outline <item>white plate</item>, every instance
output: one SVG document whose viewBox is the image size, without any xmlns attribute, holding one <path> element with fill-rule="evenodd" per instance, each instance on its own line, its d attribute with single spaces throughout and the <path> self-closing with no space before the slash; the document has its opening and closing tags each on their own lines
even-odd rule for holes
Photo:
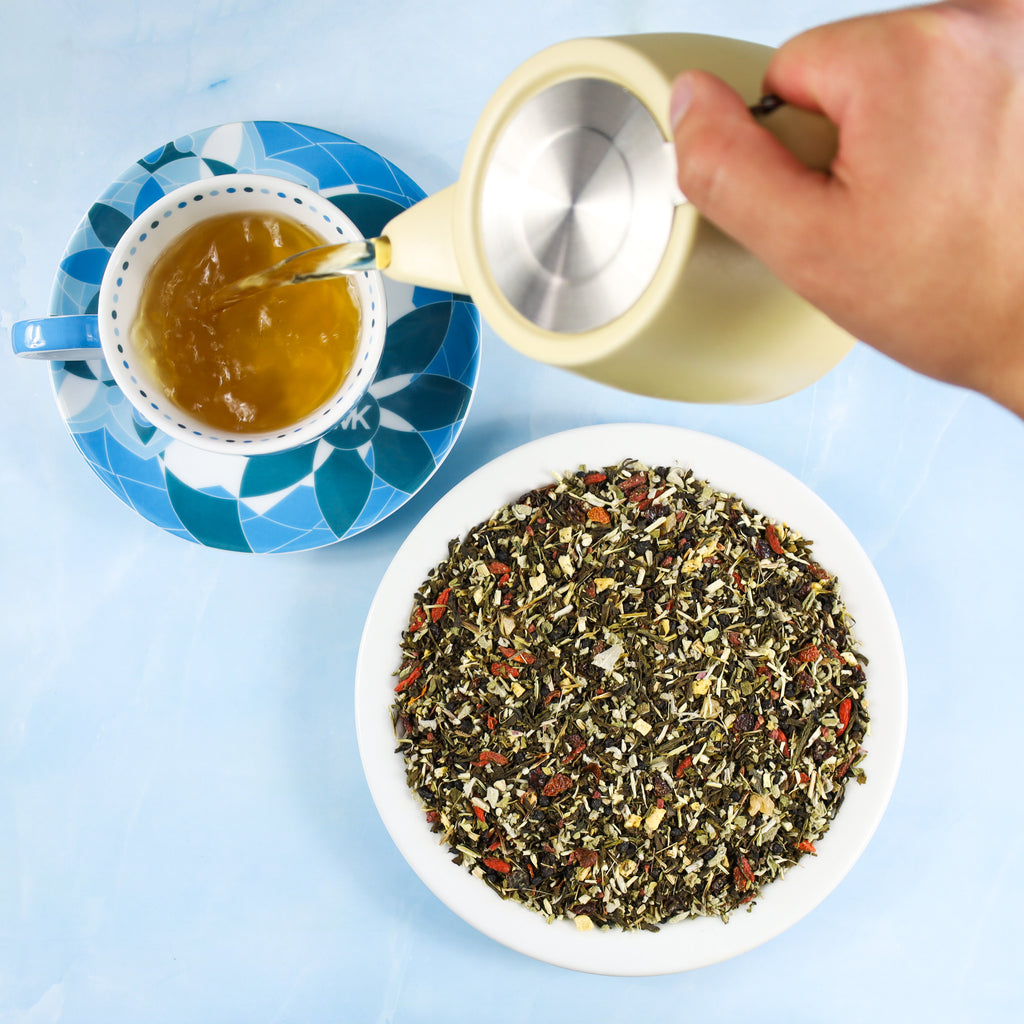
<svg viewBox="0 0 1024 1024">
<path fill-rule="evenodd" d="M 848 528 L 826 504 L 797 479 L 759 455 L 720 439 L 683 429 L 643 424 L 589 426 L 540 439 L 501 456 L 465 479 L 435 505 L 406 539 L 382 580 L 365 625 L 358 659 L 355 700 L 357 736 L 365 774 L 378 810 L 397 847 L 426 885 L 451 909 L 483 933 L 524 954 L 566 968 L 611 975 L 647 975 L 677 972 L 720 962 L 770 940 L 810 912 L 837 886 L 863 851 L 881 819 L 895 783 L 903 749 L 907 711 L 905 666 L 901 641 L 892 608 L 876 571 Z M 389 713 L 403 630 L 407 627 L 415 593 L 432 568 L 447 557 L 447 544 L 520 495 L 582 465 L 598 469 L 632 457 L 652 466 L 677 464 L 812 540 L 817 561 L 839 578 L 843 599 L 855 622 L 854 633 L 869 661 L 866 695 L 872 724 L 865 744 L 867 784 L 848 786 L 846 799 L 815 857 L 805 857 L 782 878 L 765 887 L 752 912 L 736 911 L 725 924 L 717 918 L 688 919 L 663 925 L 658 933 L 605 930 L 579 932 L 571 921 L 546 922 L 543 916 L 495 893 L 483 882 L 451 863 L 449 850 L 429 830 L 422 805 L 408 788 Z"/>
</svg>

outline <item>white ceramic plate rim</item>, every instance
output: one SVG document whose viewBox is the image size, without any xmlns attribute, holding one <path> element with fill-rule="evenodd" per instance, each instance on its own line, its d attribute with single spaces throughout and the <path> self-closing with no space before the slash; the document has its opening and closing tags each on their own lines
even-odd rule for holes
<svg viewBox="0 0 1024 1024">
<path fill-rule="evenodd" d="M 716 963 L 763 944 L 804 917 L 834 890 L 862 853 L 881 820 L 896 781 L 903 749 L 907 712 L 906 668 L 898 628 L 887 594 L 868 557 L 840 518 L 802 482 L 761 456 L 723 439 L 681 428 L 643 424 L 609 424 L 576 429 L 535 440 L 488 463 L 458 484 L 427 513 L 398 551 L 383 578 L 365 624 L 357 665 L 355 703 L 357 737 L 365 774 L 377 809 L 394 842 L 419 877 L 448 907 L 481 932 L 526 955 L 567 968 L 601 974 L 637 976 L 677 972 Z M 817 559 L 838 578 L 863 652 L 870 659 L 867 695 L 873 725 L 865 743 L 868 784 L 848 786 L 845 802 L 814 857 L 805 857 L 782 879 L 768 886 L 750 913 L 736 912 L 725 925 L 717 918 L 684 920 L 664 925 L 658 933 L 605 930 L 579 932 L 570 921 L 548 924 L 540 914 L 501 898 L 463 868 L 452 865 L 449 852 L 429 830 L 420 801 L 408 790 L 389 715 L 402 631 L 407 627 L 413 596 L 431 569 L 446 557 L 448 543 L 521 494 L 579 466 L 600 468 L 632 456 L 650 465 L 678 464 L 813 540 Z"/>
</svg>

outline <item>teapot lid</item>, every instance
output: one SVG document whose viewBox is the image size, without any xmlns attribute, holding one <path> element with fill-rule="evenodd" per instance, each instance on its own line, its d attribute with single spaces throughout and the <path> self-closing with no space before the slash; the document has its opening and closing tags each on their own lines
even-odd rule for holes
<svg viewBox="0 0 1024 1024">
<path fill-rule="evenodd" d="M 578 333 L 601 327 L 626 312 L 637 301 L 654 276 L 668 244 L 675 205 L 682 199 L 675 183 L 675 154 L 649 110 L 632 92 L 614 82 L 589 76 L 562 81 L 541 91 L 517 108 L 496 140 L 487 163 L 481 196 L 480 232 L 489 269 L 504 296 L 520 314 L 539 327 L 556 332 Z"/>
</svg>

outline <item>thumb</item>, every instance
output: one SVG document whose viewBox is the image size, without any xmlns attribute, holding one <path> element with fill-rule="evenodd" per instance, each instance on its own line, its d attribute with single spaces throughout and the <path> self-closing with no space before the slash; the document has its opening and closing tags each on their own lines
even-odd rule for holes
<svg viewBox="0 0 1024 1024">
<path fill-rule="evenodd" d="M 673 126 L 680 189 L 701 213 L 783 276 L 795 260 L 806 259 L 807 251 L 803 242 L 829 224 L 825 208 L 827 176 L 809 169 L 754 119 L 741 97 L 723 81 L 703 71 L 689 71 L 680 75 L 673 85 L 670 113 Z"/>
</svg>

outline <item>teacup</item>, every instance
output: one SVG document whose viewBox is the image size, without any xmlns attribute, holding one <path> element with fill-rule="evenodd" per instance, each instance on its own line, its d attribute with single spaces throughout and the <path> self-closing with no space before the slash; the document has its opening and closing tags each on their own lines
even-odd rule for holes
<svg viewBox="0 0 1024 1024">
<path fill-rule="evenodd" d="M 104 358 L 114 381 L 141 416 L 170 437 L 209 451 L 250 455 L 283 451 L 311 442 L 345 420 L 371 383 L 382 353 L 387 321 L 383 280 L 377 271 L 358 271 L 345 280 L 286 286 L 292 292 L 315 287 L 348 288 L 358 313 L 351 365 L 331 393 L 294 420 L 261 430 L 220 428 L 175 401 L 138 328 L 139 308 L 147 299 L 147 280 L 181 249 L 183 238 L 209 227 L 214 218 L 269 217 L 268 223 L 294 222 L 315 238 L 314 246 L 362 239 L 356 226 L 329 201 L 304 186 L 278 178 L 253 174 L 230 174 L 192 183 L 170 192 L 141 214 L 113 248 L 100 287 L 97 315 L 55 316 L 16 322 L 11 331 L 15 353 L 30 358 L 69 360 Z M 288 388 L 288 372 L 305 372 L 288 366 L 280 385 Z M 212 302 L 220 286 L 210 288 Z"/>
</svg>

